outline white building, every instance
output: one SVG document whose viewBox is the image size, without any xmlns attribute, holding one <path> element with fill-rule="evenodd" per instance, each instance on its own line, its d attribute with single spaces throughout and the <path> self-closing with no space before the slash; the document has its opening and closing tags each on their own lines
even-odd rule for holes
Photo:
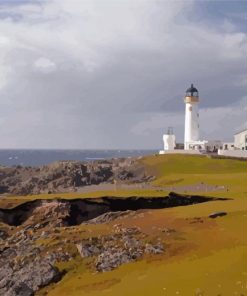
<svg viewBox="0 0 247 296">
<path fill-rule="evenodd" d="M 236 150 L 247 150 L 247 129 L 244 130 L 235 134 L 234 137 L 234 146 Z"/>
<path fill-rule="evenodd" d="M 223 145 L 223 149 L 219 150 L 218 151 L 218 155 L 232 157 L 247 158 L 247 129 L 246 129 L 239 132 L 234 135 L 234 142 L 232 143 L 224 143 Z"/>
<path fill-rule="evenodd" d="M 224 142 L 224 143 L 220 140 L 200 140 L 199 133 L 199 114 L 198 110 L 199 98 L 199 93 L 192 83 L 191 87 L 187 89 L 186 94 L 184 98 L 185 108 L 185 118 L 184 141 L 184 149 L 183 149 L 183 144 L 176 144 L 175 136 L 171 128 L 169 128 L 167 133 L 163 135 L 164 146 L 164 150 L 160 150 L 160 154 L 174 153 L 187 154 L 215 153 L 222 156 L 236 157 L 240 157 L 247 158 L 247 129 L 237 133 L 234 136 L 234 142 Z"/>
<path fill-rule="evenodd" d="M 223 148 L 223 144 L 221 140 L 208 140 L 206 141 L 205 142 L 205 151 L 208 152 L 217 152 L 218 150 Z"/>
<path fill-rule="evenodd" d="M 176 146 L 176 142 L 174 132 L 173 134 L 173 129 L 170 127 L 169 126 L 167 133 L 163 135 L 164 149 L 165 150 L 174 150 Z"/>
<path fill-rule="evenodd" d="M 200 140 L 200 136 L 199 113 L 198 107 L 199 101 L 199 93 L 192 83 L 191 87 L 187 89 L 186 94 L 184 99 L 185 105 L 185 123 L 184 144 L 184 148 L 187 152 L 187 150 L 198 150 L 202 152 L 216 152 L 220 149 L 222 149 L 222 141 L 218 140 Z"/>
<path fill-rule="evenodd" d="M 224 143 L 223 145 L 223 149 L 218 151 L 218 154 L 222 156 L 234 157 L 247 158 L 247 129 L 244 130 L 235 134 L 234 137 L 234 143 Z"/>
<path fill-rule="evenodd" d="M 184 98 L 185 108 L 185 118 L 184 141 L 184 149 L 176 149 L 176 145 L 175 136 L 171 128 L 169 128 L 167 133 L 163 135 L 164 146 L 164 150 L 160 150 L 160 154 L 173 153 L 197 154 L 204 153 L 216 152 L 220 149 L 222 149 L 222 142 L 218 140 L 200 140 L 199 134 L 199 113 L 198 109 L 199 99 L 199 93 L 192 83 L 191 87 L 187 89 L 186 94 Z"/>
<path fill-rule="evenodd" d="M 174 151 L 174 150 L 176 146 L 176 141 L 175 136 L 173 132 L 173 129 L 170 127 L 169 126 L 167 133 L 163 135 L 164 148 L 165 149 L 160 151 L 160 154 L 164 154 L 170 151 Z"/>
<path fill-rule="evenodd" d="M 184 148 L 185 150 L 189 150 L 193 149 L 197 150 L 201 149 L 202 142 L 199 141 L 199 114 L 198 110 L 199 96 L 198 90 L 191 83 L 191 87 L 187 89 L 186 94 L 184 99 L 185 105 L 185 125 L 184 144 Z"/>
<path fill-rule="evenodd" d="M 235 143 L 233 142 L 224 142 L 222 146 L 222 149 L 225 150 L 235 150 Z"/>
</svg>

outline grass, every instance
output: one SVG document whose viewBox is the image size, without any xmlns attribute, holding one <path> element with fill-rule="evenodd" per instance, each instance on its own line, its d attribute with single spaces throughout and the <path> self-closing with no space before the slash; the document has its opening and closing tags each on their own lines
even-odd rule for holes
<svg viewBox="0 0 247 296">
<path fill-rule="evenodd" d="M 79 264 L 74 266 L 60 283 L 52 286 L 48 295 L 66 295 L 69 291 L 69 295 L 143 295 L 163 295 L 165 290 L 167 295 L 176 295 L 177 290 L 182 295 L 200 295 L 200 291 L 207 295 L 216 295 L 217 291 L 226 295 L 234 295 L 235 291 L 239 296 L 245 285 L 245 269 L 247 250 L 247 238 L 245 234 L 245 227 L 247 220 L 247 202 L 241 198 L 224 202 L 219 201 L 203 204 L 146 212 L 142 218 L 121 222 L 128 226 L 136 225 L 142 228 L 147 234 L 160 235 L 159 229 L 164 226 L 176 229 L 178 233 L 174 240 L 166 238 L 167 245 L 172 246 L 163 257 L 159 257 L 159 261 L 147 259 L 133 264 L 129 264 L 109 273 L 101 274 L 93 274 Z M 228 212 L 227 216 L 218 220 L 211 220 L 207 219 L 209 212 L 223 210 Z M 186 220 L 197 216 L 205 218 L 204 225 L 191 224 Z M 99 236 L 100 230 L 91 228 L 92 233 Z"/>
<path fill-rule="evenodd" d="M 176 191 L 176 186 L 183 186 L 203 183 L 205 184 L 217 186 L 224 186 L 226 190 L 211 192 L 195 192 L 199 194 L 229 197 L 247 197 L 247 183 L 243 180 L 247 180 L 247 160 L 213 158 L 205 156 L 189 155 L 160 155 L 158 156 L 152 156 L 143 158 L 142 162 L 146 169 L 146 174 L 156 175 L 157 177 L 155 181 L 153 181 L 153 185 L 160 186 L 165 186 Z M 191 191 L 190 193 L 196 193 Z"/>
<path fill-rule="evenodd" d="M 164 254 L 152 257 L 148 256 L 137 262 L 124 265 L 114 271 L 103 273 L 94 273 L 88 267 L 85 261 L 77 257 L 70 262 L 58 265 L 61 270 L 65 269 L 67 273 L 61 281 L 41 290 L 37 295 L 62 296 L 137 296 L 163 295 L 208 296 L 247 295 L 247 238 L 246 234 L 247 216 L 247 167 L 247 161 L 228 159 L 214 159 L 203 156 L 181 155 L 163 155 L 144 157 L 141 161 L 145 166 L 147 175 L 156 175 L 157 177 L 153 184 L 159 186 L 175 186 L 195 184 L 202 182 L 212 185 L 226 186 L 226 190 L 211 192 L 196 192 L 196 194 L 210 195 L 217 197 L 228 197 L 233 199 L 226 201 L 217 201 L 183 207 L 155 210 L 151 210 L 104 225 L 77 226 L 68 233 L 62 230 L 58 235 L 61 242 L 71 236 L 76 236 L 80 239 L 93 235 L 97 236 L 109 232 L 113 224 L 120 223 L 124 226 L 129 227 L 138 226 L 148 237 L 157 237 L 165 242 L 166 249 Z M 4 201 L 10 203 L 17 203 L 38 198 L 70 198 L 100 197 L 108 195 L 119 197 L 136 196 L 162 196 L 168 192 L 141 189 L 138 190 L 104 191 L 85 193 L 58 194 L 8 198 Z M 209 214 L 218 211 L 226 211 L 227 215 L 221 218 L 213 219 L 208 218 Z M 165 227 L 177 230 L 174 234 L 168 235 L 161 230 Z M 195 222 L 195 217 L 202 218 L 202 223 Z M 40 242 L 47 245 L 49 240 Z"/>
<path fill-rule="evenodd" d="M 246 295 L 247 273 L 247 238 L 245 229 L 247 221 L 247 202 L 242 198 L 230 201 L 224 202 L 218 201 L 204 204 L 145 212 L 143 216 L 133 220 L 129 219 L 120 222 L 127 226 L 139 225 L 146 234 L 158 235 L 166 241 L 166 251 L 164 255 L 156 257 L 148 257 L 138 262 L 124 265 L 114 271 L 101 274 L 94 274 L 79 264 L 69 271 L 62 281 L 48 289 L 48 295 L 54 296 L 61 295 L 82 296 L 86 295 L 99 296 L 103 295 L 107 296 L 164 295 Z M 208 214 L 217 210 L 227 210 L 228 216 L 214 220 L 207 218 Z M 176 234 L 172 237 L 166 236 L 159 231 L 164 226 L 176 229 Z M 194 216 L 203 218 L 204 223 L 192 223 Z"/>
<path fill-rule="evenodd" d="M 144 157 L 141 162 L 146 166 L 147 170 L 159 175 L 159 176 L 163 176 L 169 174 L 178 174 L 182 173 L 187 174 L 213 174 L 217 171 L 217 174 L 234 173 L 245 173 L 247 170 L 247 161 L 243 160 L 235 159 L 213 158 L 206 156 L 190 155 L 186 155 L 175 154 L 171 155 L 160 155 Z"/>
</svg>

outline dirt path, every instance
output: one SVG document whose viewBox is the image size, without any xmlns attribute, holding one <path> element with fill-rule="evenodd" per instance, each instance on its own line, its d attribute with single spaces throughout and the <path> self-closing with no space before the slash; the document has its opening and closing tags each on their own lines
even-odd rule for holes
<svg viewBox="0 0 247 296">
<path fill-rule="evenodd" d="M 104 183 L 97 185 L 93 185 L 82 187 L 81 187 L 77 190 L 82 193 L 100 191 L 107 191 L 128 190 L 159 190 L 168 192 L 173 191 L 181 193 L 194 192 L 207 192 L 222 191 L 226 191 L 229 189 L 225 186 L 221 185 L 211 185 L 203 183 L 200 183 L 188 185 L 163 186 L 163 187 L 154 186 L 150 184 L 146 183 L 132 184 L 115 184 Z"/>
</svg>

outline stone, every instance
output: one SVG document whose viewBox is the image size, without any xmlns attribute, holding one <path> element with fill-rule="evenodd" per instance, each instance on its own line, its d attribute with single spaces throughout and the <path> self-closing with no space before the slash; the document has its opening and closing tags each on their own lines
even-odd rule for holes
<svg viewBox="0 0 247 296">
<path fill-rule="evenodd" d="M 210 214 L 209 217 L 209 218 L 213 218 L 222 217 L 226 215 L 227 215 L 227 213 L 222 211 L 218 211 L 220 212 L 215 212 Z"/>
<path fill-rule="evenodd" d="M 6 240 L 8 237 L 9 236 L 7 232 L 3 230 L 0 230 L 0 240 Z"/>
<path fill-rule="evenodd" d="M 53 282 L 55 282 L 61 279 L 61 275 L 59 271 L 56 267 L 52 266 L 49 261 L 37 257 L 34 261 L 24 265 L 25 266 L 18 266 L 11 267 L 10 264 L 2 266 L 0 269 L 0 295 L 11 296 L 18 296 L 22 295 L 28 296 L 32 295 L 41 288 Z"/>
<path fill-rule="evenodd" d="M 14 294 L 14 295 L 23 296 L 32 296 L 34 295 L 34 291 L 25 284 L 26 283 L 21 282 L 19 285 L 15 286 L 13 290 Z"/>
<path fill-rule="evenodd" d="M 145 253 L 150 254 L 162 254 L 164 252 L 164 248 L 162 244 L 161 243 L 154 245 L 150 244 L 146 244 L 145 247 Z"/>
<path fill-rule="evenodd" d="M 172 234 L 170 233 L 174 233 L 177 231 L 174 229 L 165 227 L 165 228 L 162 229 L 162 232 L 168 235 Z"/>
<path fill-rule="evenodd" d="M 121 250 L 112 249 L 108 249 L 100 254 L 97 258 L 95 264 L 97 271 L 103 272 L 112 270 L 116 268 L 125 263 L 127 263 L 133 261 L 133 259 L 129 252 L 127 250 L 119 249 Z"/>
<path fill-rule="evenodd" d="M 128 211 L 122 211 L 108 212 L 101 215 L 97 217 L 86 222 L 86 224 L 95 224 L 108 223 L 116 219 L 122 218 L 128 215 L 133 214 L 133 211 L 126 210 Z"/>
<path fill-rule="evenodd" d="M 112 270 L 118 267 L 123 264 L 135 261 L 142 257 L 144 253 L 149 254 L 160 254 L 164 252 L 164 248 L 163 243 L 159 242 L 155 244 L 148 244 L 144 245 L 142 240 L 138 239 L 141 234 L 139 228 L 135 227 L 131 228 L 123 228 L 119 225 L 115 225 L 114 230 L 118 229 L 116 234 L 98 237 L 92 237 L 88 239 L 83 242 L 76 245 L 79 252 L 83 258 L 92 257 L 96 257 L 94 262 L 96 270 L 99 272 L 104 272 Z M 136 238 L 134 234 L 138 235 Z"/>
<path fill-rule="evenodd" d="M 95 246 L 97 245 L 87 243 L 85 244 L 81 243 L 83 244 L 78 244 L 76 245 L 77 249 L 80 254 L 82 258 L 85 258 L 97 255 L 101 252 L 102 247 L 100 246 Z"/>
</svg>

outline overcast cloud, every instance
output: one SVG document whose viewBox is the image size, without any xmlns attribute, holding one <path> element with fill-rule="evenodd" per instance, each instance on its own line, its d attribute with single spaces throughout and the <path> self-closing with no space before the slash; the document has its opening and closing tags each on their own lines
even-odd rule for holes
<svg viewBox="0 0 247 296">
<path fill-rule="evenodd" d="M 192 81 L 200 91 L 200 105 L 201 133 L 202 138 L 231 140 L 234 132 L 247 126 L 247 39 L 246 24 L 247 16 L 244 12 L 245 1 L 208 1 L 202 1 L 90 0 L 0 1 L 0 148 L 162 148 L 162 134 L 169 126 L 173 126 L 179 142 L 183 141 L 184 109 L 183 97 L 186 89 Z"/>
</svg>

